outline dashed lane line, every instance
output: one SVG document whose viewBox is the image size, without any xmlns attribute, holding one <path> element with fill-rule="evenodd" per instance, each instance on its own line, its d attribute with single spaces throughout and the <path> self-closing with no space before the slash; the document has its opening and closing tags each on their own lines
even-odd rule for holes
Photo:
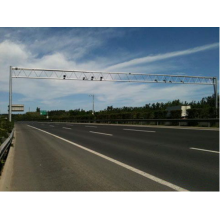
<svg viewBox="0 0 220 220">
<path fill-rule="evenodd" d="M 131 131 L 144 132 L 153 132 L 153 133 L 157 131 L 142 130 L 128 129 L 122 129 L 125 130 Z"/>
<path fill-rule="evenodd" d="M 102 133 L 98 132 L 90 131 L 92 133 L 101 134 L 101 135 L 114 136 L 112 134 Z"/>
</svg>

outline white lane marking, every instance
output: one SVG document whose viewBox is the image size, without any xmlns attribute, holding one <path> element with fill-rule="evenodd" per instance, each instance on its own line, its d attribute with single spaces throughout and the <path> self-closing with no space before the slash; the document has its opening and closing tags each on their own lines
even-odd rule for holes
<svg viewBox="0 0 220 220">
<path fill-rule="evenodd" d="M 197 128 L 193 128 L 195 127 L 189 128 L 190 127 L 185 128 L 181 126 L 174 126 L 176 127 L 172 126 L 168 127 L 169 126 L 163 126 L 151 125 L 153 126 L 145 125 L 130 125 L 122 124 L 124 125 L 120 124 L 104 124 L 98 123 L 98 126 L 113 126 L 124 127 L 122 126 L 129 127 L 146 128 L 151 128 L 168 129 L 177 129 L 178 131 L 178 129 L 182 130 L 180 129 L 190 130 L 211 131 L 218 131 L 219 133 L 219 129 L 204 129 L 203 127 Z M 82 125 L 89 124 L 91 123 L 77 123 L 77 125 Z M 95 122 L 94 124 L 96 124 Z"/>
<path fill-rule="evenodd" d="M 112 134 L 103 133 L 90 131 L 92 133 L 100 134 L 104 135 L 113 136 Z"/>
<path fill-rule="evenodd" d="M 72 129 L 67 127 L 62 127 L 62 128 L 67 129 Z"/>
<path fill-rule="evenodd" d="M 189 191 L 185 189 L 171 183 L 156 177 L 152 175 L 140 170 L 130 166 L 126 164 L 109 157 L 97 152 L 87 148 L 74 142 L 72 142 L 68 140 L 53 134 L 37 128 L 29 125 L 26 126 L 28 126 L 43 132 L 60 139 L 77 147 L 89 152 L 98 156 L 114 163 L 122 167 L 134 172 L 138 174 L 154 181 L 162 185 L 164 185 L 168 187 L 177 191 Z"/>
<path fill-rule="evenodd" d="M 195 150 L 204 151 L 209 152 L 216 153 L 220 154 L 219 153 L 218 151 L 206 150 L 207 149 L 194 148 L 191 147 L 190 149 Z"/>
<path fill-rule="evenodd" d="M 49 126 L 53 127 L 55 126 L 51 125 Z"/>
<path fill-rule="evenodd" d="M 86 127 L 90 127 L 97 128 L 97 126 L 84 126 Z"/>
<path fill-rule="evenodd" d="M 122 129 L 125 130 L 133 131 L 146 132 L 157 132 L 155 131 L 142 130 L 128 129 Z"/>
</svg>

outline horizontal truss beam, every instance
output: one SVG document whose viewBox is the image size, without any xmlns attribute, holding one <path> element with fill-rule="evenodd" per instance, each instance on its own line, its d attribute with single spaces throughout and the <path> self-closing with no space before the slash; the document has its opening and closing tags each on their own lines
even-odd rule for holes
<svg viewBox="0 0 220 220">
<path fill-rule="evenodd" d="M 131 73 L 115 72 L 102 72 L 92 71 L 70 70 L 66 70 L 44 69 L 34 69 L 24 68 L 12 67 L 12 78 L 19 78 L 42 79 L 47 79 L 66 80 L 70 80 L 93 81 L 101 81 L 124 82 L 128 82 L 151 83 L 163 83 L 186 84 L 192 84 L 211 85 L 215 85 L 215 77 L 188 76 L 182 75 L 174 75 L 152 74 Z"/>
</svg>

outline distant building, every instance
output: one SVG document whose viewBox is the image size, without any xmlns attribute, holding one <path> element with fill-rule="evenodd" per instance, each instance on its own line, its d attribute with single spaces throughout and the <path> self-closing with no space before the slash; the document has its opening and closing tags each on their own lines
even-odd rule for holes
<svg viewBox="0 0 220 220">
<path fill-rule="evenodd" d="M 168 117 L 172 116 L 171 115 L 171 111 L 180 110 L 181 110 L 181 117 L 184 118 L 188 116 L 187 111 L 187 109 L 191 109 L 191 106 L 170 106 L 172 107 L 167 107 L 166 111 L 168 111 L 167 116 Z"/>
</svg>

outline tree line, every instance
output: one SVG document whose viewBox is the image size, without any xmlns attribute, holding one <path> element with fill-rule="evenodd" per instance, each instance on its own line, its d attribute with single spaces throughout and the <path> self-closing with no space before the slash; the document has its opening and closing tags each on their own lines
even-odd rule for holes
<svg viewBox="0 0 220 220">
<path fill-rule="evenodd" d="M 14 123 L 13 122 L 9 122 L 4 116 L 1 116 L 0 119 L 0 146 L 9 135 L 13 129 L 14 125 Z"/>
<path fill-rule="evenodd" d="M 48 112 L 49 120 L 82 120 L 105 119 L 163 119 L 167 118 L 167 107 L 175 106 L 190 105 L 191 109 L 187 110 L 188 114 L 188 118 L 216 118 L 215 100 L 214 96 L 209 96 L 201 99 L 200 101 L 182 102 L 178 99 L 177 100 L 169 101 L 165 103 L 161 102 L 145 104 L 144 106 L 140 107 L 126 107 L 128 106 L 114 108 L 113 106 L 108 106 L 106 109 L 98 111 L 93 115 L 92 110 L 86 111 L 82 109 L 68 110 L 70 111 L 60 110 L 53 110 Z M 40 109 L 41 108 L 37 107 L 36 112 L 28 112 L 25 114 L 13 115 L 13 120 L 43 120 L 47 117 L 40 115 Z M 171 112 L 169 118 L 177 118 L 175 119 L 181 118 L 181 110 L 175 110 Z M 219 107 L 219 98 L 218 100 L 218 109 Z M 217 110 L 217 112 L 217 118 L 219 115 Z"/>
</svg>

